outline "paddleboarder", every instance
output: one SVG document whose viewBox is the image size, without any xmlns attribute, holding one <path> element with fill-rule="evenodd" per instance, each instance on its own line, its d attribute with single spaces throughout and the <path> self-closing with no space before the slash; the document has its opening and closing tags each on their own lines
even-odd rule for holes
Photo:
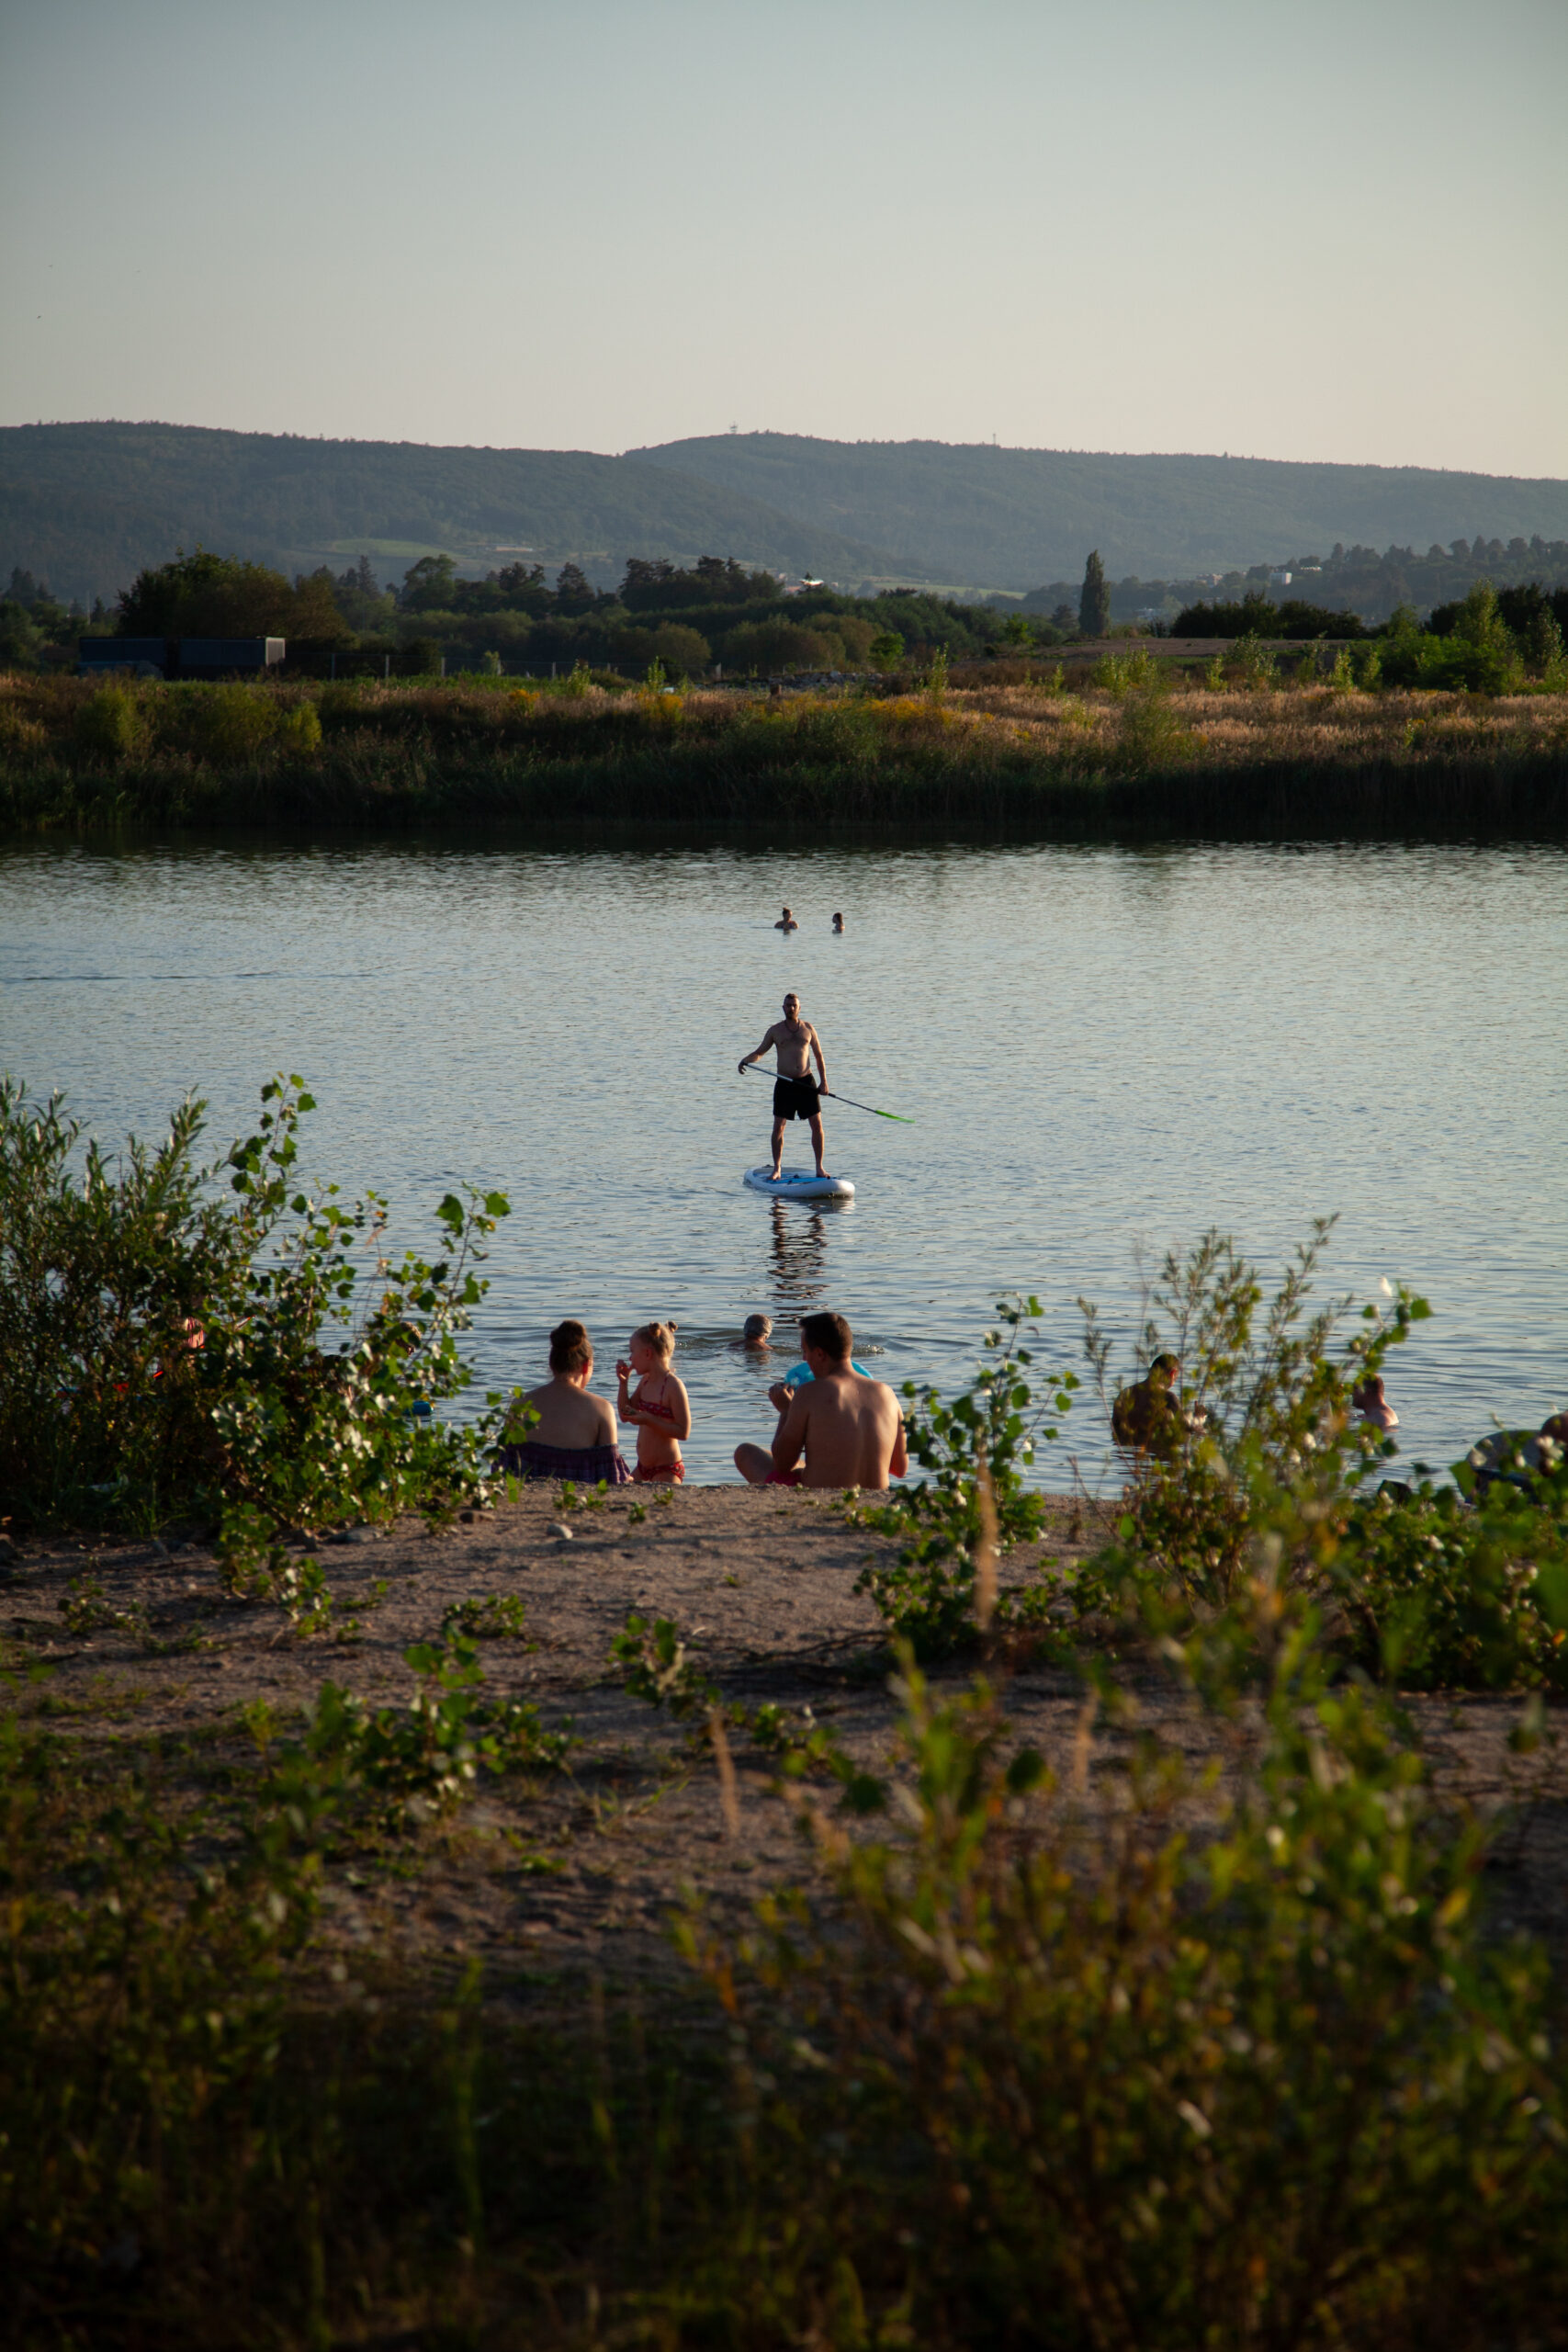
<svg viewBox="0 0 1568 2352">
<path fill-rule="evenodd" d="M 818 1036 L 812 1024 L 801 1019 L 798 995 L 792 992 L 784 999 L 783 1019 L 770 1025 L 761 1045 L 738 1064 L 740 1073 L 773 1048 L 777 1055 L 773 1105 L 771 1182 L 778 1182 L 782 1172 L 782 1152 L 786 1122 L 798 1117 L 808 1122 L 818 1178 L 830 1175 L 824 1163 L 824 1136 L 819 1095 L 829 1091 L 824 1055 Z M 809 1064 L 815 1058 L 818 1075 L 813 1077 Z"/>
</svg>

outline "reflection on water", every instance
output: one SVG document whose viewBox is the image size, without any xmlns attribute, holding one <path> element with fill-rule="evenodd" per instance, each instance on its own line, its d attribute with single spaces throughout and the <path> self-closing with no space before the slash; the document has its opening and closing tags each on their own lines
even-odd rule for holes
<svg viewBox="0 0 1568 2352">
<path fill-rule="evenodd" d="M 772 1218 L 772 1291 L 775 1321 L 794 1320 L 817 1310 L 828 1294 L 828 1217 L 852 1211 L 852 1201 L 788 1204 L 775 1198 L 770 1204 Z"/>
<path fill-rule="evenodd" d="M 1340 1210 L 1331 1275 L 1365 1294 L 1385 1274 L 1413 1279 L 1438 1310 L 1391 1369 L 1406 1451 L 1445 1464 L 1499 1412 L 1532 1425 L 1568 1395 L 1568 1069 L 1551 1050 L 1554 977 L 1568 969 L 1568 855 L 1549 849 L 1177 847 L 583 854 L 365 845 L 105 854 L 51 848 L 0 854 L 0 1062 L 41 1091 L 60 1084 L 99 1134 L 153 1133 L 188 1086 L 209 1096 L 214 1142 L 250 1130 L 263 1078 L 299 1069 L 321 1103 L 301 1147 L 308 1170 L 386 1192 L 409 1238 L 455 1180 L 507 1190 L 516 1211 L 497 1234 L 474 1346 L 493 1384 L 542 1378 L 545 1333 L 566 1314 L 583 1317 L 608 1363 L 638 1322 L 674 1317 L 694 1414 L 692 1476 L 728 1476 L 732 1445 L 772 1429 L 766 1395 L 802 1311 L 840 1309 L 890 1380 L 962 1380 L 1000 1291 L 1034 1288 L 1045 1300 L 1045 1355 L 1075 1361 L 1080 1292 L 1130 1344 L 1138 1308 L 1134 1255 L 1220 1225 L 1272 1267 L 1319 1212 Z M 771 1202 L 740 1184 L 768 1146 L 769 1094 L 735 1071 L 790 987 L 821 1033 L 836 1083 L 915 1117 L 905 1128 L 829 1104 L 829 1163 L 857 1182 L 854 1204 Z M 747 1313 L 774 1314 L 782 1358 L 736 1345 Z M 1088 1464 L 1102 1449 L 1084 1410 L 1066 1428 Z M 787 940 L 771 927 L 784 899 L 804 922 Z"/>
</svg>

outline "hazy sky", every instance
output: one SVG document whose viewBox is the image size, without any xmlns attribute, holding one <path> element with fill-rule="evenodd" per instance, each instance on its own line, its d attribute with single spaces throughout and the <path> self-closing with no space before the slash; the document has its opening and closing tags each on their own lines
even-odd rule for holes
<svg viewBox="0 0 1568 2352">
<path fill-rule="evenodd" d="M 371 438 L 611 450 L 725 427 L 1115 450 L 1189 450 L 1568 476 L 1568 0 L 0 0 L 0 177 L 6 214 L 0 282 L 0 422 L 120 417 Z"/>
</svg>

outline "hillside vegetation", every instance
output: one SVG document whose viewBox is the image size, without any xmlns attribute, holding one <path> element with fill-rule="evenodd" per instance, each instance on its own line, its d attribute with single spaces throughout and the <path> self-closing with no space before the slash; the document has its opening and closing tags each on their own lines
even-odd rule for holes
<svg viewBox="0 0 1568 2352">
<path fill-rule="evenodd" d="M 769 433 L 699 438 L 622 456 L 323 440 L 109 421 L 0 428 L 0 570 L 17 564 L 83 600 L 117 594 L 137 571 L 198 544 L 298 569 L 366 553 L 390 577 L 421 555 L 447 553 L 470 569 L 517 559 L 579 565 L 601 587 L 617 577 L 629 555 L 689 562 L 705 549 L 853 587 L 899 582 L 1019 592 L 1080 576 L 1088 550 L 1100 549 L 1109 574 L 1193 583 L 1196 577 L 1344 542 L 1412 551 L 1455 539 L 1568 541 L 1568 484 L 1404 469 L 1297 464 L 1200 456 L 1127 457 L 917 443 L 846 445 Z"/>
<path fill-rule="evenodd" d="M 1568 483 L 1404 468 L 1295 463 L 1198 455 L 1131 456 L 917 442 L 842 444 L 777 433 L 694 437 L 627 455 L 768 503 L 784 514 L 896 549 L 900 561 L 939 581 L 1029 589 L 1055 576 L 1077 581 L 1089 548 L 1100 548 L 1109 572 L 1188 576 L 1341 541 L 1421 546 L 1468 537 L 1568 538 Z"/>
<path fill-rule="evenodd" d="M 152 424 L 93 423 L 0 428 L 0 560 L 46 575 L 57 593 L 85 598 L 117 594 L 137 571 L 199 543 L 225 553 L 239 549 L 288 568 L 367 550 L 399 574 L 412 556 L 434 550 L 488 564 L 521 553 L 556 563 L 576 560 L 598 576 L 615 578 L 627 551 L 686 560 L 715 546 L 794 573 L 813 568 L 856 579 L 891 564 L 886 553 L 798 522 L 695 477 L 593 453 L 438 447 L 228 432 Z"/>
</svg>

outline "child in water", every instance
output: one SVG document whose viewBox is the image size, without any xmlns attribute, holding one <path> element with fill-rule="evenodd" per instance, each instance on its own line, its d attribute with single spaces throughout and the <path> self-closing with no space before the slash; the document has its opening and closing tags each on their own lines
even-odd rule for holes
<svg viewBox="0 0 1568 2352">
<path fill-rule="evenodd" d="M 636 1483 L 670 1484 L 684 1481 L 684 1465 L 679 1441 L 690 1436 L 692 1423 L 687 1390 L 671 1368 L 677 1326 L 655 1321 L 634 1330 L 629 1344 L 630 1362 L 617 1361 L 617 1414 L 637 1429 L 637 1453 L 633 1476 Z M 637 1389 L 628 1392 L 628 1381 L 636 1374 Z"/>
</svg>

